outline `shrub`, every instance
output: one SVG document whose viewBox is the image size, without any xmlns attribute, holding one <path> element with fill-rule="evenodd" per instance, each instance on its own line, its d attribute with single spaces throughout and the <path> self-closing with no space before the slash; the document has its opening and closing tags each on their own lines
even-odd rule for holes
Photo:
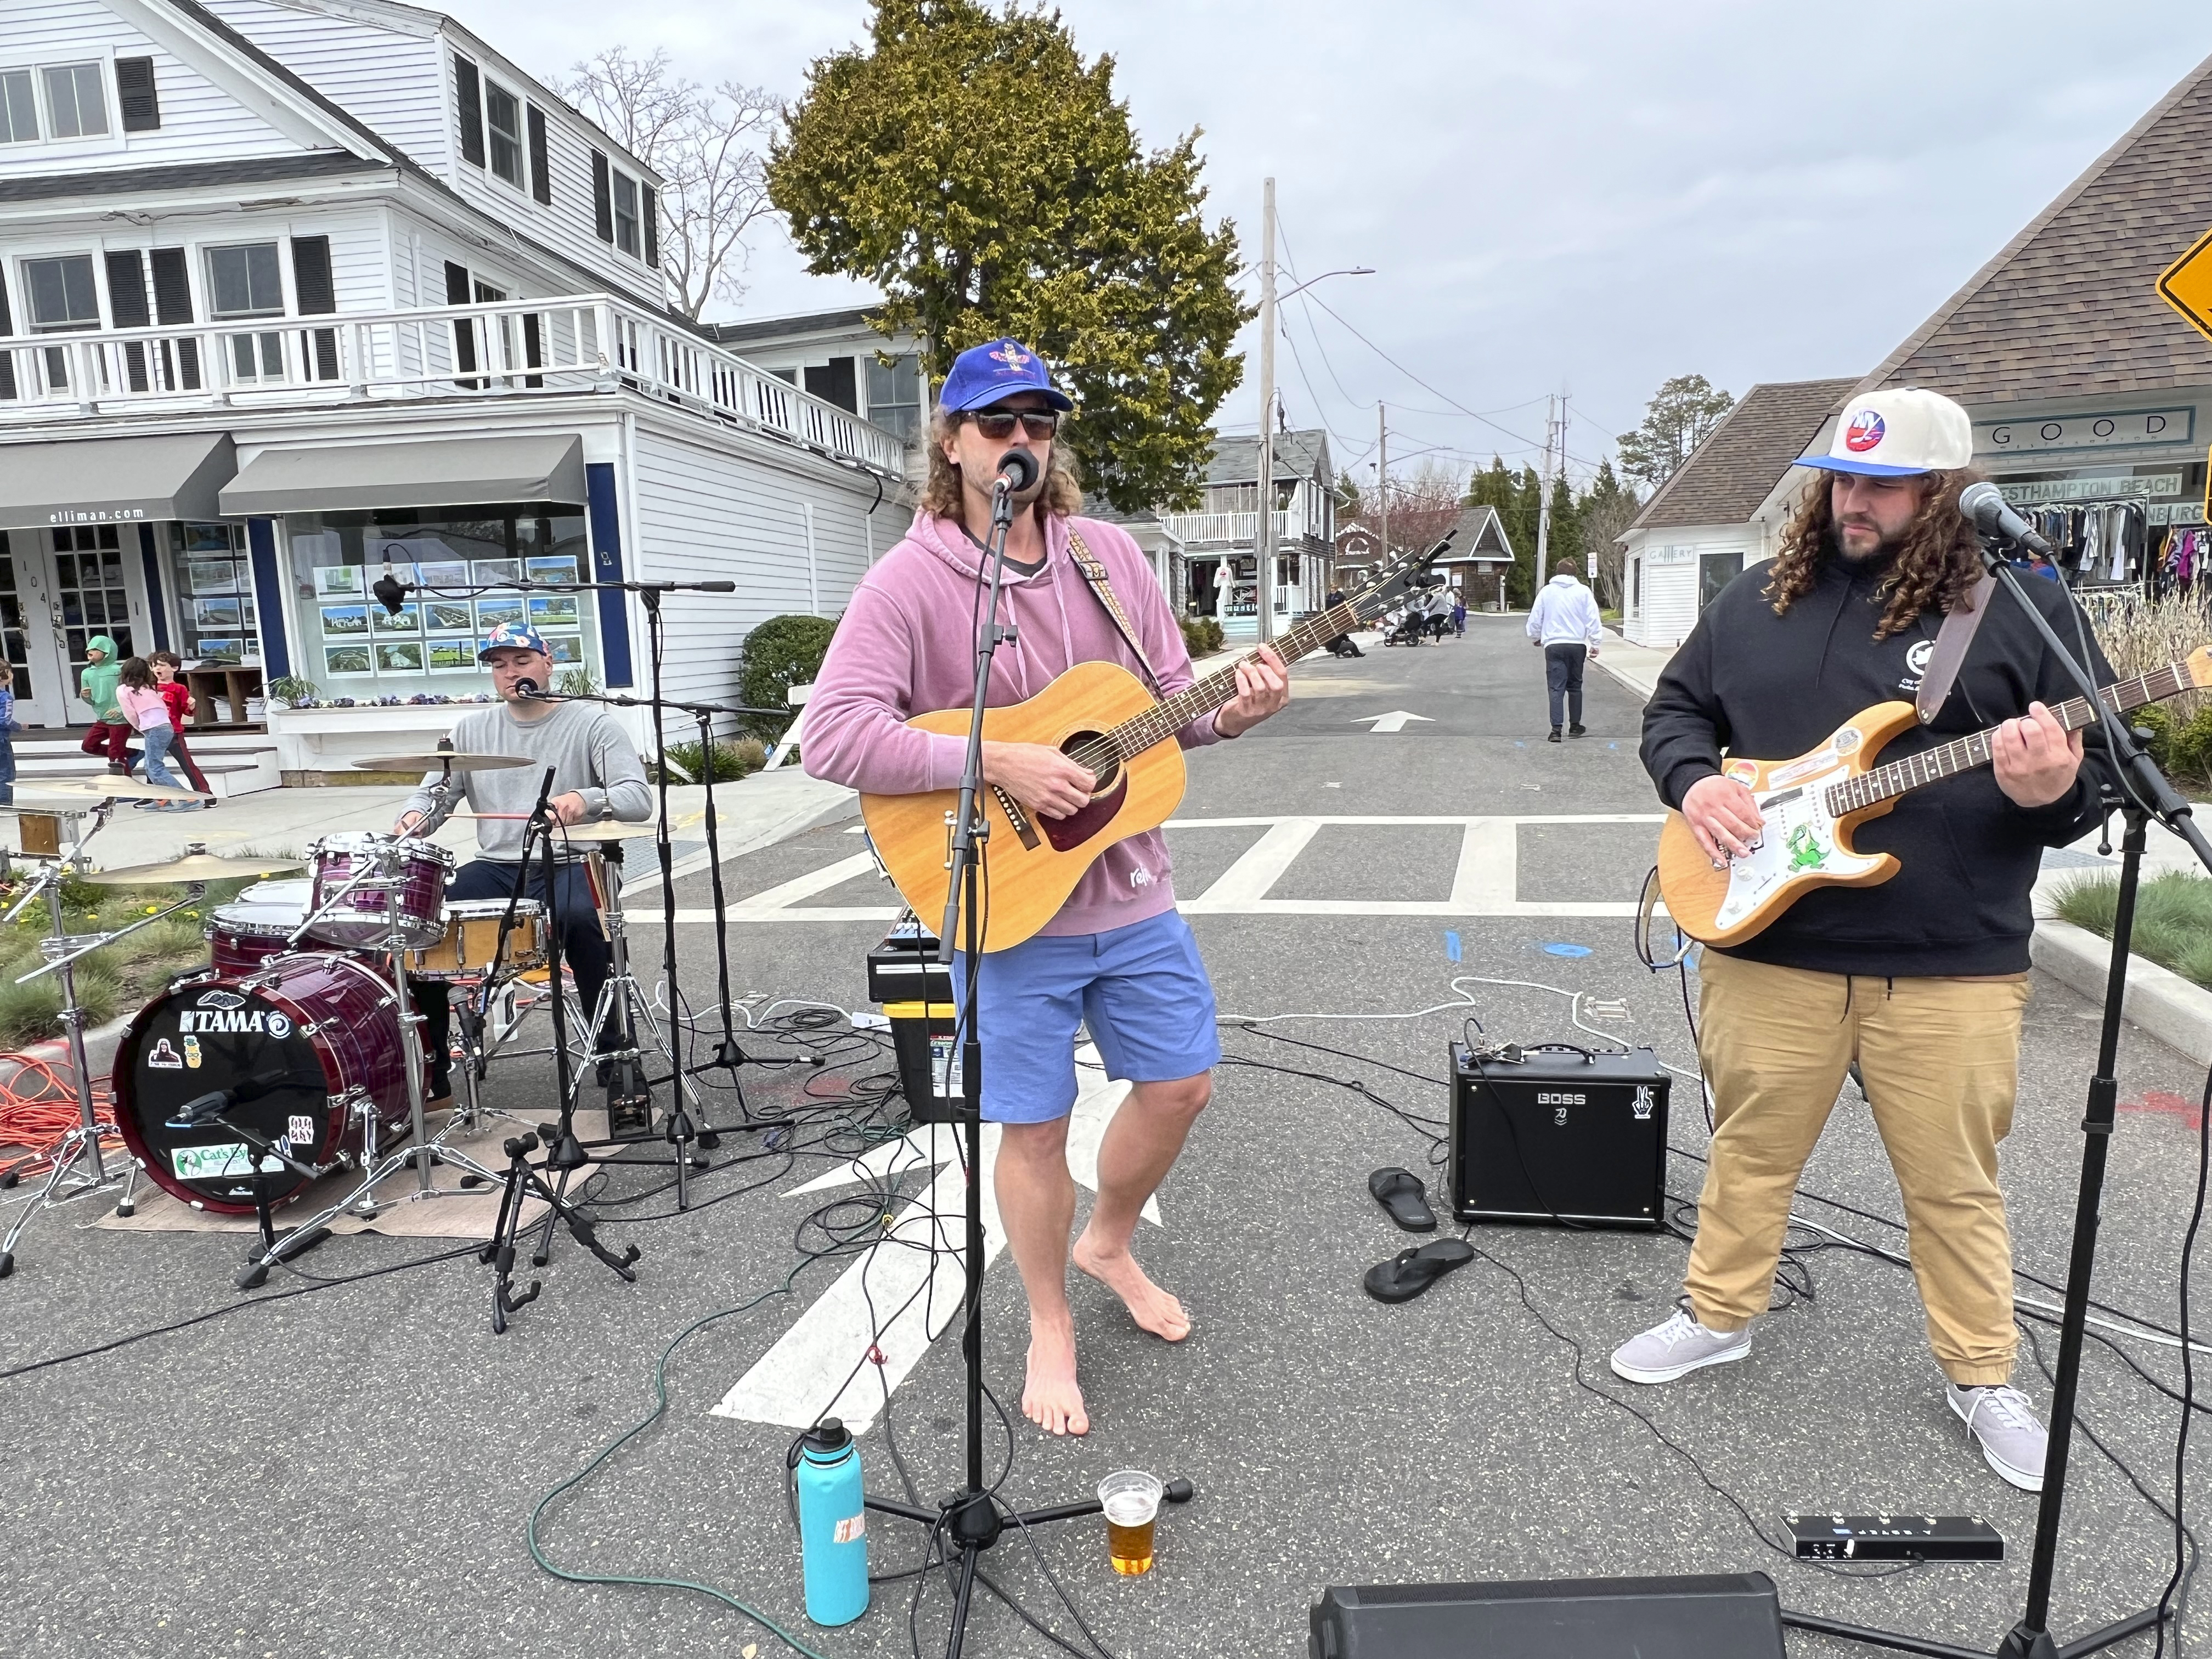
<svg viewBox="0 0 2212 1659">
<path fill-rule="evenodd" d="M 714 782 L 720 784 L 734 781 L 760 769 L 765 763 L 768 750 L 757 738 L 744 738 L 734 740 L 717 740 L 714 745 Z M 666 747 L 671 783 L 705 782 L 706 761 L 700 742 L 672 742 Z"/>
<path fill-rule="evenodd" d="M 740 690 L 744 703 L 759 708 L 779 709 L 787 707 L 787 693 L 793 686 L 811 684 L 817 675 L 837 624 L 833 620 L 808 615 L 787 614 L 766 619 L 746 635 L 740 655 Z M 763 715 L 748 720 L 755 733 L 764 738 L 779 737 L 788 719 Z"/>
<path fill-rule="evenodd" d="M 1221 625 L 1215 617 L 1179 617 L 1180 624 L 1189 655 L 1195 659 L 1218 651 L 1224 647 L 1224 636 Z"/>
</svg>

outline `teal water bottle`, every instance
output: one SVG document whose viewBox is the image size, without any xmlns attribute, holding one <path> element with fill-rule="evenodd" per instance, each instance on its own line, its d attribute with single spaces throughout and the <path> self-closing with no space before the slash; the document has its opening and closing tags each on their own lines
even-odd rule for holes
<svg viewBox="0 0 2212 1659">
<path fill-rule="evenodd" d="M 805 1608 L 810 1620 L 822 1626 L 839 1626 L 858 1620 L 867 1608 L 869 1599 L 863 1484 L 858 1450 L 841 1420 L 829 1417 L 806 1433 L 796 1475 Z"/>
</svg>

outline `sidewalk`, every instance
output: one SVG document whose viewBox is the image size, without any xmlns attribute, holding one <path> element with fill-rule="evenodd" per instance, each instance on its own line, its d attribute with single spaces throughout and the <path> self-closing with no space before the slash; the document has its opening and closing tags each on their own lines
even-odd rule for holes
<svg viewBox="0 0 2212 1659">
<path fill-rule="evenodd" d="M 1604 641 L 1594 665 L 1647 701 L 1655 690 L 1658 677 L 1672 657 L 1672 648 L 1662 650 L 1630 644 L 1613 629 L 1604 629 Z"/>
</svg>

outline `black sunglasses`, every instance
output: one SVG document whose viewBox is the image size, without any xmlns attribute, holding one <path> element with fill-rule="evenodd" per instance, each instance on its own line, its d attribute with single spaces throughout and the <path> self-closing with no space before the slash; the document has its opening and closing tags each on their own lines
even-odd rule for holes
<svg viewBox="0 0 2212 1659">
<path fill-rule="evenodd" d="M 982 437 L 998 442 L 1012 436 L 1018 422 L 1030 440 L 1042 441 L 1055 436 L 1061 416 L 1055 410 L 1012 411 L 988 410 L 966 412 L 966 418 L 972 420 Z"/>
</svg>

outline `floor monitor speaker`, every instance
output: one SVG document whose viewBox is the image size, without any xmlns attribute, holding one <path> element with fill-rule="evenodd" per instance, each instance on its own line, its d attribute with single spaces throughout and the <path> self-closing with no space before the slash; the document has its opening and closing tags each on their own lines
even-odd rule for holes
<svg viewBox="0 0 2212 1659">
<path fill-rule="evenodd" d="M 1783 1631 L 1775 1584 L 1764 1573 L 1735 1575 L 1330 1588 L 1310 1609 L 1309 1659 L 1785 1659 Z"/>
</svg>

